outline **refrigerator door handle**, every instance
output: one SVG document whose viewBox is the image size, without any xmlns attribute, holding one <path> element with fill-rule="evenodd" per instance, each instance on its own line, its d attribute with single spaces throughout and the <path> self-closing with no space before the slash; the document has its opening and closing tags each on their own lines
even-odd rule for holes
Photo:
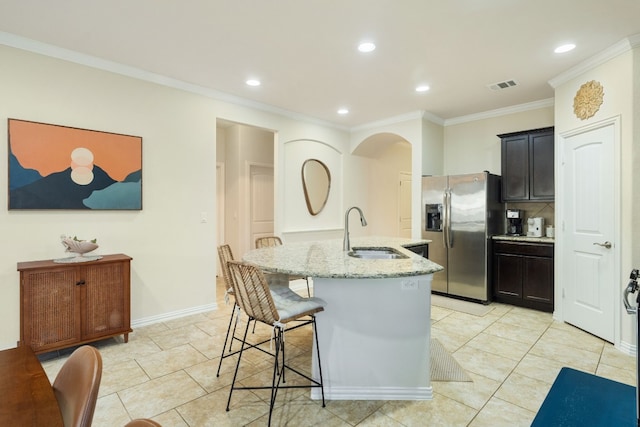
<svg viewBox="0 0 640 427">
<path fill-rule="evenodd" d="M 445 215 L 444 222 L 444 233 L 443 231 L 444 246 L 447 248 L 451 248 L 451 203 L 451 191 L 447 188 L 444 193 L 444 211 Z"/>
</svg>

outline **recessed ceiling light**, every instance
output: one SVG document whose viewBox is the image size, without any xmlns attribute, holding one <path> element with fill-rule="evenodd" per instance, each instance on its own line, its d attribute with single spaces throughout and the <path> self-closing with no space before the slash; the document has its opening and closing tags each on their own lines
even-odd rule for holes
<svg viewBox="0 0 640 427">
<path fill-rule="evenodd" d="M 341 108 L 337 110 L 337 113 L 341 115 L 345 115 L 349 113 L 349 110 L 346 108 Z"/>
<path fill-rule="evenodd" d="M 417 92 L 425 92 L 429 90 L 431 88 L 427 85 L 420 85 L 415 88 L 416 93 Z"/>
<path fill-rule="evenodd" d="M 259 80 L 255 79 L 248 79 L 247 81 L 246 79 L 246 84 L 250 86 L 260 86 L 261 82 Z"/>
<path fill-rule="evenodd" d="M 362 42 L 362 43 L 358 45 L 358 50 L 361 52 L 365 53 L 372 52 L 374 49 L 375 51 L 376 46 L 373 42 Z"/>
<path fill-rule="evenodd" d="M 569 43 L 570 44 L 565 44 L 557 47 L 554 51 L 556 53 L 565 53 L 570 51 L 574 49 L 576 46 L 575 44 Z"/>
</svg>

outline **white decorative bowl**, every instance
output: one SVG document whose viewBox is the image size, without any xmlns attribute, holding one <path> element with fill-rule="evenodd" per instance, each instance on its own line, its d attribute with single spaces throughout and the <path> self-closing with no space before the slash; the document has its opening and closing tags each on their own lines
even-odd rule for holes
<svg viewBox="0 0 640 427">
<path fill-rule="evenodd" d="M 88 241 L 80 241 L 72 239 L 66 238 L 62 240 L 62 244 L 66 247 L 66 251 L 69 252 L 75 253 L 79 256 L 83 256 L 84 254 L 92 251 L 98 248 L 98 244 Z"/>
</svg>

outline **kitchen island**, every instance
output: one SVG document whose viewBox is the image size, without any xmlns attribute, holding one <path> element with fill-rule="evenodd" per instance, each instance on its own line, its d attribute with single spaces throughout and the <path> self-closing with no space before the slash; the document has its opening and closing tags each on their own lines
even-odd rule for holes
<svg viewBox="0 0 640 427">
<path fill-rule="evenodd" d="M 356 258 L 343 251 L 341 240 L 294 243 L 249 251 L 243 258 L 268 272 L 286 275 L 307 276 L 313 280 L 314 295 L 326 301 L 325 311 L 317 315 L 317 327 L 326 397 L 332 400 L 430 400 L 433 396 L 430 378 L 430 339 L 431 283 L 433 273 L 442 270 L 441 266 L 405 248 L 429 241 L 384 237 L 352 238 L 352 248 L 390 247 L 407 257 L 400 259 L 376 259 Z M 312 389 L 312 398 L 320 398 L 319 389 Z M 315 377 L 317 364 L 314 359 L 313 368 Z"/>
</svg>

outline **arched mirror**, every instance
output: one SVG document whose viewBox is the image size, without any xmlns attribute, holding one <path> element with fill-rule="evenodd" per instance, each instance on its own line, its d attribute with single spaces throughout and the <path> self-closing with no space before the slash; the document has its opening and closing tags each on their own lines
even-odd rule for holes
<svg viewBox="0 0 640 427">
<path fill-rule="evenodd" d="M 316 159 L 307 159 L 302 166 L 302 181 L 306 203 L 309 213 L 314 216 L 320 213 L 324 207 L 328 199 L 331 183 L 331 176 L 328 167 L 322 162 Z"/>
</svg>

